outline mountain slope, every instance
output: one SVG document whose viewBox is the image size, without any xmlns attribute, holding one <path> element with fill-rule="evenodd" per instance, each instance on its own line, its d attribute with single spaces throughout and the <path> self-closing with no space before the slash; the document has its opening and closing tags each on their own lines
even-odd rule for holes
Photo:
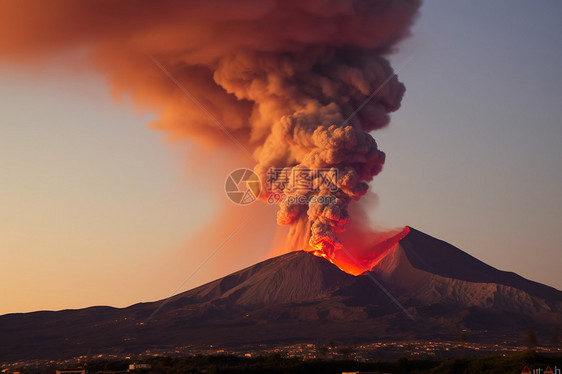
<svg viewBox="0 0 562 374">
<path fill-rule="evenodd" d="M 467 308 L 476 307 L 489 310 L 518 313 L 522 315 L 545 318 L 553 317 L 562 310 L 561 292 L 554 289 L 548 290 L 551 298 L 543 298 L 539 295 L 544 292 L 544 288 L 537 288 L 535 282 L 528 281 L 521 277 L 515 278 L 522 287 L 515 287 L 491 280 L 490 275 L 496 272 L 500 281 L 511 278 L 505 276 L 506 273 L 487 266 L 476 270 L 486 269 L 489 273 L 483 273 L 485 281 L 473 276 L 474 281 L 469 281 L 453 277 L 447 277 L 434 272 L 428 272 L 426 266 L 422 269 L 416 267 L 410 262 L 407 251 L 403 248 L 401 243 L 392 250 L 373 270 L 389 288 L 392 292 L 407 300 L 406 304 L 418 307 L 439 304 Z M 467 254 L 453 252 L 452 258 L 457 255 L 463 256 Z M 481 265 L 475 258 L 472 265 Z M 470 262 L 466 261 L 467 267 L 471 266 Z M 446 256 L 452 253 L 441 253 Z"/>
<path fill-rule="evenodd" d="M 562 300 L 562 292 L 548 286 L 528 280 L 512 272 L 501 271 L 488 265 L 457 248 L 443 241 L 430 236 L 410 227 L 410 231 L 406 237 L 399 242 L 404 250 L 409 262 L 416 268 L 427 272 L 445 277 L 472 282 L 500 284 L 523 290 L 532 295 L 543 298 Z"/>
<path fill-rule="evenodd" d="M 178 302 L 182 300 L 215 301 L 229 302 L 238 305 L 257 305 L 293 303 L 318 300 L 329 296 L 342 284 L 352 283 L 355 277 L 341 271 L 335 266 L 324 259 L 302 252 L 294 252 L 265 261 L 174 297 L 171 302 Z"/>
</svg>

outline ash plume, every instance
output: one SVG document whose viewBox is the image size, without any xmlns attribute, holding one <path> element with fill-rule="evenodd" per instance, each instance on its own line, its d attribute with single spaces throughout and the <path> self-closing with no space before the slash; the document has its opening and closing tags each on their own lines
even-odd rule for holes
<svg viewBox="0 0 562 374">
<path fill-rule="evenodd" d="M 279 201 L 278 224 L 292 226 L 292 235 L 302 241 L 300 247 L 331 259 L 341 246 L 336 234 L 344 230 L 349 218 L 348 202 L 361 198 L 368 190 L 368 182 L 381 171 L 386 158 L 369 132 L 388 125 L 389 113 L 399 109 L 404 90 L 384 56 L 392 51 L 393 46 L 407 34 L 421 3 L 417 0 L 296 0 L 118 1 L 87 1 L 59 0 L 44 2 L 24 1 L 0 3 L 0 59 L 5 63 L 35 69 L 52 56 L 66 54 L 69 62 L 81 68 L 92 68 L 106 75 L 112 93 L 117 99 L 127 95 L 138 107 L 154 111 L 160 116 L 150 127 L 165 131 L 173 138 L 189 137 L 212 147 L 229 147 L 231 140 L 219 131 L 207 115 L 185 97 L 154 64 L 148 56 L 157 60 L 242 144 L 253 154 L 256 162 L 255 170 L 263 182 L 272 182 L 260 198 L 266 200 L 273 194 L 309 198 L 309 204 L 296 204 L 287 199 Z M 296 189 L 291 176 L 300 171 L 323 169 L 336 187 L 334 191 L 317 178 L 311 181 L 313 189 L 302 191 Z M 310 196 L 335 196 L 328 203 Z M 271 168 L 285 170 L 279 175 L 271 177 Z"/>
</svg>

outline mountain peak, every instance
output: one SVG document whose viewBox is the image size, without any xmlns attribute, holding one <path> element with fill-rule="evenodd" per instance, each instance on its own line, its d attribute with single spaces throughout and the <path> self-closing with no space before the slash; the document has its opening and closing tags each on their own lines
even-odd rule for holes
<svg viewBox="0 0 562 374">
<path fill-rule="evenodd" d="M 320 299 L 327 296 L 341 286 L 350 283 L 354 277 L 340 270 L 328 261 L 324 259 L 303 251 L 296 251 L 270 259 L 234 273 L 225 277 L 174 297 L 173 302 L 182 299 L 188 299 L 206 301 L 212 300 L 233 303 L 239 305 L 255 305 L 295 303 Z"/>
</svg>

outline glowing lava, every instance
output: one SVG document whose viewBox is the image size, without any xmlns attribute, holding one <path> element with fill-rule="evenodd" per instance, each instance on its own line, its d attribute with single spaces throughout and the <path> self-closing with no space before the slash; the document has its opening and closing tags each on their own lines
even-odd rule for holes
<svg viewBox="0 0 562 374">
<path fill-rule="evenodd" d="M 398 232 L 394 231 L 383 233 L 372 233 L 370 238 L 365 238 L 365 240 L 375 240 L 374 244 L 367 250 L 360 250 L 352 245 L 346 246 L 337 246 L 330 248 L 325 248 L 325 243 L 319 243 L 314 247 L 309 247 L 306 251 L 318 256 L 326 259 L 335 265 L 344 272 L 357 276 L 369 271 L 389 253 L 409 232 L 409 227 L 406 226 Z"/>
</svg>

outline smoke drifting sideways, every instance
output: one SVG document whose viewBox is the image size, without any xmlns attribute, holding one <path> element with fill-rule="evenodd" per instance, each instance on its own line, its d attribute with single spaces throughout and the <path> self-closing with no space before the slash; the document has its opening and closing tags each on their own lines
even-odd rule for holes
<svg viewBox="0 0 562 374">
<path fill-rule="evenodd" d="M 343 247 L 336 235 L 344 230 L 350 218 L 348 207 L 351 201 L 360 199 L 368 190 L 368 182 L 381 171 L 386 158 L 369 132 L 388 125 L 389 113 L 398 109 L 405 90 L 384 56 L 392 51 L 397 42 L 407 36 L 420 6 L 420 0 L 284 0 L 128 1 L 91 1 L 55 0 L 46 2 L 22 1 L 0 3 L 0 62 L 35 69 L 51 57 L 71 53 L 80 68 L 93 69 L 105 75 L 115 98 L 129 96 L 137 107 L 157 112 L 159 117 L 150 127 L 166 131 L 170 138 L 191 138 L 210 147 L 228 147 L 232 140 L 216 129 L 215 123 L 185 96 L 151 60 L 150 55 L 162 64 L 253 155 L 256 171 L 263 182 L 272 182 L 260 198 L 267 200 L 272 193 L 288 196 L 336 196 L 332 201 L 310 200 L 309 204 L 291 204 L 289 199 L 279 201 L 278 224 L 291 226 L 292 249 L 303 249 L 332 260 Z M 302 169 L 326 169 L 337 187 L 336 191 L 328 190 L 317 177 L 311 190 L 297 190 L 291 181 L 280 180 Z M 284 169 L 285 173 L 272 179 L 270 168 Z M 354 115 L 356 111 L 373 92 L 373 98 Z"/>
</svg>

